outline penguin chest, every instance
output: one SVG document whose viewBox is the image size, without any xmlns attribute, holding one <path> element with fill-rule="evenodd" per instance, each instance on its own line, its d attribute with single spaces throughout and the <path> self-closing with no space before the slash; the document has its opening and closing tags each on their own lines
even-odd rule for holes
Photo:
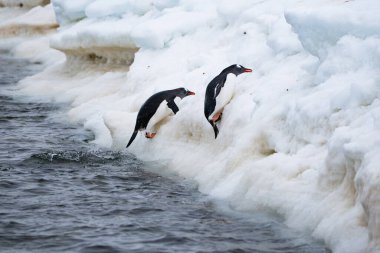
<svg viewBox="0 0 380 253">
<path fill-rule="evenodd" d="M 215 99 L 216 100 L 216 104 L 214 112 L 210 115 L 210 119 L 216 113 L 217 113 L 223 110 L 223 109 L 231 100 L 234 94 L 235 90 L 235 82 L 236 76 L 233 74 L 228 74 L 227 77 L 226 81 L 219 94 Z"/>
<path fill-rule="evenodd" d="M 161 103 L 157 109 L 157 110 L 150 120 L 149 121 L 146 129 L 148 130 L 146 131 L 153 130 L 154 132 L 155 125 L 166 118 L 167 117 L 173 114 L 173 112 L 167 105 L 167 101 L 165 100 L 161 102 Z"/>
</svg>

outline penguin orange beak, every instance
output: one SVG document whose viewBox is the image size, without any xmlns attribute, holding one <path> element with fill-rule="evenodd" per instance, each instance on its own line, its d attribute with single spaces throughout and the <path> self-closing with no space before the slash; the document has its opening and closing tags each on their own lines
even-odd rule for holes
<svg viewBox="0 0 380 253">
<path fill-rule="evenodd" d="M 252 69 L 248 69 L 246 68 L 245 67 L 244 72 L 252 72 Z"/>
<path fill-rule="evenodd" d="M 195 93 L 191 91 L 187 91 L 186 96 L 193 95 L 195 95 Z"/>
</svg>

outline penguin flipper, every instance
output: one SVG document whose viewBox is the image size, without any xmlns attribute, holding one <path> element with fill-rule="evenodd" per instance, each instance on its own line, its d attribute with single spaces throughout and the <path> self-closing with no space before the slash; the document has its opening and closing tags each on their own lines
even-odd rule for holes
<svg viewBox="0 0 380 253">
<path fill-rule="evenodd" d="M 212 126 L 214 131 L 215 136 L 215 140 L 217 138 L 219 131 L 217 126 L 216 123 L 210 120 L 209 122 Z"/>
<path fill-rule="evenodd" d="M 179 109 L 175 102 L 173 101 L 175 100 L 172 100 L 168 101 L 167 105 L 173 112 L 175 115 L 179 110 Z"/>
<path fill-rule="evenodd" d="M 216 98 L 220 93 L 222 88 L 223 87 L 226 80 L 224 80 L 226 79 L 222 80 L 222 82 L 220 82 L 216 85 L 215 89 L 214 98 L 215 100 Z"/>
<path fill-rule="evenodd" d="M 134 131 L 126 147 L 127 149 L 129 147 L 136 137 L 136 136 L 138 132 L 138 130 L 134 130 Z"/>
</svg>

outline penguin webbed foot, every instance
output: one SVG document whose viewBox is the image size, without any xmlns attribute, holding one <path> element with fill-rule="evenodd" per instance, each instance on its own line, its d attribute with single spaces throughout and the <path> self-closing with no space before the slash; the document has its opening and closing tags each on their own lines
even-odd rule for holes
<svg viewBox="0 0 380 253">
<path fill-rule="evenodd" d="M 218 112 L 220 113 L 216 113 L 212 118 L 212 121 L 215 123 L 221 120 L 223 112 L 222 114 L 222 112 Z"/>
<path fill-rule="evenodd" d="M 156 133 L 152 133 L 146 132 L 145 135 L 146 138 L 151 139 L 155 137 L 156 135 Z"/>
<path fill-rule="evenodd" d="M 218 119 L 214 122 L 216 123 L 220 121 L 221 121 L 223 113 L 222 112 L 220 113 Z"/>
</svg>

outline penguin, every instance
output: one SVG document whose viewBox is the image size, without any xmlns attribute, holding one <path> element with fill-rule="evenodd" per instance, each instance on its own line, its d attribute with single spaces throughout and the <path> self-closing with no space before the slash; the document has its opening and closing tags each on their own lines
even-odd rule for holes
<svg viewBox="0 0 380 253">
<path fill-rule="evenodd" d="M 175 100 L 180 100 L 187 96 L 191 95 L 195 95 L 195 93 L 184 88 L 176 88 L 178 89 L 166 90 L 162 91 L 155 94 L 148 98 L 144 104 L 141 107 L 138 113 L 135 126 L 134 131 L 126 147 L 128 148 L 134 140 L 138 132 L 146 129 L 148 130 L 145 135 L 146 138 L 154 138 L 156 134 L 155 132 L 155 125 L 168 116 L 173 113 L 176 114 L 179 110 Z M 152 130 L 154 132 L 149 132 Z"/>
<path fill-rule="evenodd" d="M 240 74 L 248 72 L 252 72 L 252 69 L 249 69 L 237 64 L 235 64 L 226 68 L 209 83 L 206 89 L 205 97 L 204 112 L 206 118 L 213 128 L 216 140 L 219 132 L 218 128 L 216 124 L 221 118 L 224 107 L 229 103 L 232 98 L 234 91 L 235 84 L 232 79 L 236 78 Z"/>
</svg>

